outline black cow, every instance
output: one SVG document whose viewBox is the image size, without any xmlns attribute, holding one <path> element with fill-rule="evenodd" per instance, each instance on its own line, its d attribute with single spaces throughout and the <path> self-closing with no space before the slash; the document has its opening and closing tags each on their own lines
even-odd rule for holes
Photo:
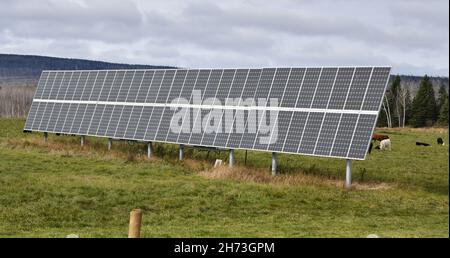
<svg viewBox="0 0 450 258">
<path fill-rule="evenodd" d="M 438 138 L 437 139 L 437 144 L 440 145 L 444 145 L 444 142 L 442 138 L 440 137 Z"/>
</svg>

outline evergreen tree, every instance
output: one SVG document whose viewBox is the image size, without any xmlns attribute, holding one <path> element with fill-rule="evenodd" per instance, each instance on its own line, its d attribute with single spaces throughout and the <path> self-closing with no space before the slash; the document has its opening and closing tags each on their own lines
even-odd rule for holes
<svg viewBox="0 0 450 258">
<path fill-rule="evenodd" d="M 444 126 L 448 126 L 449 124 L 449 99 L 448 95 L 447 95 L 441 106 L 438 122 L 439 125 Z"/>
<path fill-rule="evenodd" d="M 410 123 L 413 127 L 431 126 L 436 122 L 437 118 L 436 106 L 436 102 L 433 88 L 429 78 L 426 74 L 420 84 L 419 89 L 413 101 L 412 106 L 412 111 Z"/>
<path fill-rule="evenodd" d="M 440 111 L 445 101 L 448 96 L 448 94 L 446 88 L 444 84 L 441 84 L 441 85 L 438 92 L 437 106 L 437 110 Z"/>
</svg>

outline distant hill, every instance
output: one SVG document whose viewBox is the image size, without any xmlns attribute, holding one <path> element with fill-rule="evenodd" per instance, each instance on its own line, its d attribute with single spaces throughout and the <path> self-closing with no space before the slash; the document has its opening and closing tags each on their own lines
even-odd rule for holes
<svg viewBox="0 0 450 258">
<path fill-rule="evenodd" d="M 44 56 L 24 55 L 0 54 L 0 86 L 24 86 L 22 85 L 32 86 L 36 85 L 42 70 L 73 70 L 77 69 L 81 70 L 108 69 L 147 69 L 170 68 L 174 68 L 176 67 L 151 65 L 138 65 L 113 63 L 80 59 L 62 58 Z M 418 88 L 422 77 L 409 75 L 400 75 L 403 83 L 409 86 L 411 90 L 411 94 L 414 95 Z M 437 94 L 438 89 L 441 84 L 445 85 L 448 90 L 449 84 L 449 77 L 430 77 L 436 93 Z M 391 75 L 391 82 L 395 76 Z"/>
<path fill-rule="evenodd" d="M 36 85 L 42 70 L 93 70 L 116 69 L 148 69 L 171 68 L 175 68 L 168 66 L 146 65 L 124 64 L 80 59 L 62 58 L 44 56 L 26 55 L 0 54 L 0 86 L 4 86 L 27 85 L 31 86 Z"/>
</svg>

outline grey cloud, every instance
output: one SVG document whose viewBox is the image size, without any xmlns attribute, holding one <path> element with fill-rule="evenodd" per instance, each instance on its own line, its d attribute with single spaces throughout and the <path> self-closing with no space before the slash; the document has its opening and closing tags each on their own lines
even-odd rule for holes
<svg viewBox="0 0 450 258">
<path fill-rule="evenodd" d="M 193 67 L 272 66 L 393 64 L 395 70 L 407 73 L 448 75 L 449 48 L 448 29 L 448 1 L 427 1 L 338 1 L 334 0 L 308 1 L 280 0 L 275 2 L 247 1 L 210 1 L 188 0 L 184 1 L 166 0 L 147 1 L 141 0 L 117 1 L 51 0 L 41 1 L 8 0 L 0 2 L 0 52 L 54 55 L 122 62 L 172 65 Z"/>
</svg>

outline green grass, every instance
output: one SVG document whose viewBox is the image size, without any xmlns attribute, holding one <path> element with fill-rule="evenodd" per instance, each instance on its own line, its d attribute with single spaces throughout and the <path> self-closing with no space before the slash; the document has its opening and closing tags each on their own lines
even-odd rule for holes
<svg viewBox="0 0 450 258">
<path fill-rule="evenodd" d="M 139 208 L 144 210 L 142 237 L 365 237 L 371 233 L 384 237 L 448 237 L 449 224 L 448 189 L 448 146 L 436 146 L 436 137 L 443 137 L 448 144 L 448 131 L 443 129 L 412 130 L 378 130 L 391 136 L 393 151 L 384 153 L 376 150 L 363 161 L 354 162 L 354 181 L 361 186 L 347 191 L 340 186 L 345 173 L 345 160 L 316 158 L 297 155 L 279 155 L 280 177 L 292 178 L 305 177 L 338 183 L 289 183 L 261 182 L 231 178 L 209 178 L 198 172 L 209 169 L 215 158 L 227 159 L 227 153 L 209 153 L 187 148 L 186 162 L 178 162 L 176 145 L 157 144 L 155 148 L 157 159 L 145 160 L 145 145 L 139 144 L 113 143 L 114 151 L 107 152 L 105 139 L 88 138 L 87 147 L 78 147 L 78 137 L 50 135 L 49 144 L 42 144 L 42 134 L 22 134 L 24 120 L 18 119 L 0 119 L 0 237 L 64 237 L 71 233 L 86 237 L 126 237 L 130 209 Z M 248 152 L 247 168 L 269 174 L 270 153 Z M 237 151 L 236 159 L 239 165 L 243 165 L 244 151 Z M 430 147 L 414 146 L 416 140 L 432 143 Z M 247 173 L 241 166 L 238 172 Z"/>
</svg>

